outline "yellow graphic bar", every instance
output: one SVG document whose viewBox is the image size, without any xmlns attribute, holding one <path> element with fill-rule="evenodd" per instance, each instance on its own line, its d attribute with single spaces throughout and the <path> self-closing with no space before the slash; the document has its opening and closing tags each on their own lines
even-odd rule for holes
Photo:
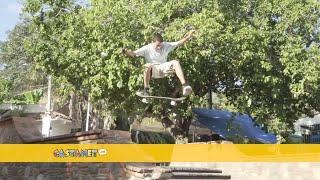
<svg viewBox="0 0 320 180">
<path fill-rule="evenodd" d="M 0 144 L 0 162 L 320 162 L 320 145 L 292 144 L 271 145 L 261 144 L 194 144 L 139 144 Z"/>
</svg>

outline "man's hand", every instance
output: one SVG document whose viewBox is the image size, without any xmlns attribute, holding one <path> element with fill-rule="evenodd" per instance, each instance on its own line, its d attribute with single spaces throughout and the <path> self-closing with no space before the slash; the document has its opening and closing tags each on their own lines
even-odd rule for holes
<svg viewBox="0 0 320 180">
<path fill-rule="evenodd" d="M 189 39 L 193 37 L 193 36 L 196 31 L 197 30 L 190 30 L 188 33 L 187 37 L 189 38 Z"/>
<path fill-rule="evenodd" d="M 121 53 L 122 53 L 130 57 L 136 57 L 136 54 L 132 51 L 126 48 L 121 48 Z"/>
<path fill-rule="evenodd" d="M 127 52 L 127 48 L 121 48 L 121 53 L 125 54 Z"/>
<path fill-rule="evenodd" d="M 187 41 L 191 39 L 196 31 L 196 30 L 193 29 L 189 31 L 186 36 L 179 41 L 179 46 L 184 45 Z"/>
</svg>

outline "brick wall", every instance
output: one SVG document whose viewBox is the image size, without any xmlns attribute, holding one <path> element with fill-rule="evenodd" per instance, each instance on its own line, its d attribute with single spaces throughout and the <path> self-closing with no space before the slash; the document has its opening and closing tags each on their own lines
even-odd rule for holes
<svg viewBox="0 0 320 180">
<path fill-rule="evenodd" d="M 93 180 L 120 179 L 126 179 L 126 175 L 124 169 L 124 164 L 118 163 L 0 163 L 0 179 L 3 180 L 63 180 L 67 179 L 78 180 L 88 180 L 95 179 Z"/>
<path fill-rule="evenodd" d="M 117 179 L 127 179 L 124 169 L 124 164 L 120 163 L 0 163 L 0 180 L 94 180 Z M 99 130 L 69 134 L 45 138 L 42 138 L 41 133 L 34 127 L 30 118 L 22 118 L 12 117 L 0 121 L 0 143 L 4 143 L 13 144 L 17 143 L 50 144 L 128 144 L 132 143 L 130 133 L 126 131 L 108 130 Z"/>
</svg>

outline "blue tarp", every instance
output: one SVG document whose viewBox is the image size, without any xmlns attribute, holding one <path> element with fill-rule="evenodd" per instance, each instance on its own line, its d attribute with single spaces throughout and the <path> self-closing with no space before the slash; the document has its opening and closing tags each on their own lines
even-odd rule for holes
<svg viewBox="0 0 320 180">
<path fill-rule="evenodd" d="M 252 118 L 245 114 L 238 113 L 234 113 L 226 111 L 212 109 L 208 109 L 194 108 L 193 111 L 197 116 L 199 122 L 206 126 L 214 132 L 218 134 L 223 138 L 234 137 L 238 136 L 245 137 L 251 140 L 256 141 L 263 143 L 269 144 L 273 144 L 277 142 L 275 134 L 269 134 L 267 133 L 254 123 Z"/>
</svg>

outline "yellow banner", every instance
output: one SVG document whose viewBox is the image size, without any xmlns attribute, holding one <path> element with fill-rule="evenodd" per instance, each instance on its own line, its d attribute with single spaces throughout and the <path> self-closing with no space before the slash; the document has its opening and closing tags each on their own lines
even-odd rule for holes
<svg viewBox="0 0 320 180">
<path fill-rule="evenodd" d="M 57 144 L 0 144 L 0 162 L 320 162 L 320 145 L 292 144 L 274 145 L 258 144 L 181 144 L 143 144 Z"/>
</svg>

